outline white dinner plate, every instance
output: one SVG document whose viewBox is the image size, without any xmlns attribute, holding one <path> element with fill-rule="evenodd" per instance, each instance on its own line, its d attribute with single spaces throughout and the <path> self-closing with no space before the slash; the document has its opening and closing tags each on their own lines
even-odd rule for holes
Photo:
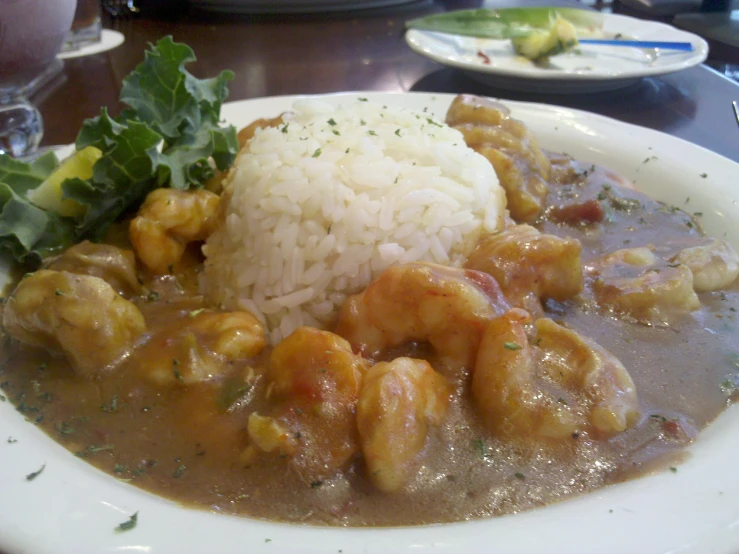
<svg viewBox="0 0 739 554">
<path fill-rule="evenodd" d="M 419 1 L 417 0 L 191 0 L 192 4 L 198 8 L 217 12 L 242 14 L 265 13 L 304 13 L 342 11 L 389 7 Z"/>
<path fill-rule="evenodd" d="M 735 469 L 739 454 L 739 408 L 732 407 L 700 435 L 676 473 L 667 471 L 609 487 L 584 496 L 518 514 L 478 521 L 420 527 L 360 529 L 316 527 L 272 523 L 184 508 L 119 481 L 83 462 L 28 422 L 7 401 L 0 404 L 0 550 L 8 554 L 164 553 L 269 554 L 390 554 L 394 553 L 485 554 L 495 553 L 642 554 L 734 554 L 739 551 L 739 472 Z M 739 164 L 675 137 L 581 111 L 536 104 L 505 102 L 536 134 L 545 148 L 566 152 L 585 162 L 604 164 L 636 183 L 636 187 L 657 199 L 682 205 L 689 195 L 691 210 L 701 210 L 709 234 L 725 237 L 739 248 L 739 188 Z M 326 95 L 325 100 L 337 103 L 361 96 L 383 104 L 428 111 L 443 119 L 452 95 L 369 93 Z M 237 126 L 290 109 L 296 97 L 273 97 L 225 104 L 222 117 Z M 118 534 L 113 528 L 138 511 L 138 527 Z M 24 477 L 44 464 L 46 470 L 31 482 Z M 18 440 L 7 444 L 7 436 Z"/>
<path fill-rule="evenodd" d="M 595 92 L 626 87 L 642 77 L 665 74 L 689 68 L 703 62 L 708 54 L 708 45 L 701 37 L 661 23 L 612 14 L 603 14 L 605 36 L 612 37 L 619 34 L 634 40 L 691 42 L 694 51 L 687 52 L 614 46 L 578 45 L 578 50 L 552 57 L 547 65 L 538 65 L 516 55 L 509 40 L 492 40 L 411 29 L 405 35 L 406 42 L 414 51 L 441 64 L 461 69 L 477 80 L 502 88 L 547 93 L 572 93 Z"/>
</svg>

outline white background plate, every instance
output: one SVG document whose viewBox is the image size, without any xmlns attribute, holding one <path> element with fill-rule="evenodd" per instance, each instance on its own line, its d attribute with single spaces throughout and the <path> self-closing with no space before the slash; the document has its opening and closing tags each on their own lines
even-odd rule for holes
<svg viewBox="0 0 739 554">
<path fill-rule="evenodd" d="M 419 0 L 191 0 L 191 3 L 199 8 L 218 12 L 247 14 L 254 13 L 298 13 L 344 11 L 361 9 L 380 8 L 415 2 Z"/>
<path fill-rule="evenodd" d="M 311 553 L 378 554 L 425 552 L 456 554 L 523 553 L 537 552 L 579 554 L 637 553 L 733 554 L 739 551 L 739 478 L 735 463 L 739 456 L 739 408 L 731 408 L 700 436 L 688 460 L 674 473 L 669 471 L 618 485 L 572 500 L 511 516 L 465 523 L 394 529 L 335 529 L 276 524 L 187 509 L 139 490 L 98 471 L 64 449 L 17 413 L 9 402 L 0 402 L 0 550 L 12 554 L 160 553 L 277 554 Z M 735 247 L 739 246 L 738 197 L 739 164 L 674 137 L 580 111 L 535 104 L 507 102 L 514 114 L 531 126 L 544 147 L 569 153 L 586 162 L 602 163 L 636 182 L 637 187 L 658 199 L 681 205 L 690 196 L 690 210 L 703 211 L 708 233 L 726 236 Z M 424 109 L 443 119 L 452 95 L 362 93 L 323 97 L 333 103 L 359 96 L 388 105 Z M 296 97 L 276 97 L 226 104 L 222 113 L 226 120 L 240 127 L 259 117 L 270 117 L 290 108 Z M 114 528 L 138 510 L 139 526 L 126 533 L 114 533 Z M 32 482 L 24 476 L 45 464 L 46 470 Z M 6 437 L 15 437 L 19 442 L 8 445 Z M 647 164 L 642 163 L 648 156 L 657 156 Z"/>
<path fill-rule="evenodd" d="M 478 80 L 504 88 L 519 89 L 531 92 L 592 92 L 617 88 L 629 85 L 639 78 L 678 71 L 702 63 L 708 55 L 708 45 L 702 38 L 665 24 L 612 14 L 603 14 L 605 33 L 609 36 L 619 33 L 636 40 L 691 42 L 694 48 L 692 52 L 660 50 L 613 46 L 579 45 L 580 54 L 569 53 L 551 57 L 551 67 L 540 67 L 515 55 L 509 40 L 491 40 L 410 29 L 405 36 L 406 42 L 416 52 L 442 64 L 464 70 Z M 487 64 L 479 52 L 483 53 L 490 59 Z"/>
<path fill-rule="evenodd" d="M 75 50 L 60 52 L 56 57 L 60 59 L 68 59 L 87 56 L 102 53 L 120 46 L 125 40 L 124 35 L 118 31 L 107 29 L 102 29 L 100 41 L 96 43 L 87 45 Z"/>
</svg>

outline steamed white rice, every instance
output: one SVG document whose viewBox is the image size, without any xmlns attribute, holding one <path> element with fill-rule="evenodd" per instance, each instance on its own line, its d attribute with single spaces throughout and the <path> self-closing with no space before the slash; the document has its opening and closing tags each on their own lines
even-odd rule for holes
<svg viewBox="0 0 739 554">
<path fill-rule="evenodd" d="M 335 107 L 314 99 L 295 103 L 294 114 L 286 125 L 259 130 L 239 155 L 227 179 L 222 222 L 203 247 L 206 259 L 202 285 L 211 300 L 229 309 L 248 309 L 266 324 L 273 345 L 302 325 L 322 327 L 330 323 L 347 296 L 363 290 L 376 275 L 391 265 L 419 261 L 461 266 L 482 233 L 500 230 L 505 210 L 505 196 L 490 162 L 467 147 L 460 133 L 422 113 L 416 113 L 363 101 Z"/>
</svg>

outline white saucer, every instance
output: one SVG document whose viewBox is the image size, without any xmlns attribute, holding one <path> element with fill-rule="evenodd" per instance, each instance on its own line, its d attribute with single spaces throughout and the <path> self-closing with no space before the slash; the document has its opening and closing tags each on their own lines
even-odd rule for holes
<svg viewBox="0 0 739 554">
<path fill-rule="evenodd" d="M 376 8 L 382 8 L 414 2 L 418 0 L 191 0 L 192 4 L 200 9 L 218 12 L 246 14 L 259 13 L 308 13 L 342 11 Z"/>
<path fill-rule="evenodd" d="M 101 33 L 101 40 L 96 43 L 84 46 L 79 49 L 60 53 L 56 56 L 60 59 L 67 59 L 80 57 L 97 54 L 110 50 L 119 46 L 125 41 L 124 35 L 120 32 L 108 29 L 103 29 Z"/>
</svg>

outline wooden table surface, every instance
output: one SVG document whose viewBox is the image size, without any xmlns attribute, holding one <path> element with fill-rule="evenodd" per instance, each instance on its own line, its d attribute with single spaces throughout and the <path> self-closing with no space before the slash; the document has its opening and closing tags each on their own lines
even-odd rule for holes
<svg viewBox="0 0 739 554">
<path fill-rule="evenodd" d="M 195 50 L 199 60 L 188 69 L 200 77 L 211 76 L 224 69 L 234 70 L 236 76 L 230 87 L 230 101 L 274 95 L 366 90 L 403 92 L 408 91 L 474 93 L 507 99 L 523 100 L 574 107 L 667 132 L 739 161 L 739 128 L 731 110 L 731 100 L 739 100 L 739 85 L 704 65 L 663 77 L 645 79 L 627 89 L 605 93 L 570 95 L 513 92 L 482 85 L 458 71 L 440 66 L 412 52 L 403 40 L 403 24 L 407 19 L 446 9 L 442 1 L 421 0 L 404 7 L 351 13 L 283 16 L 222 16 L 193 10 L 164 20 L 141 17 L 106 22 L 125 35 L 125 44 L 107 53 L 67 60 L 63 74 L 35 99 L 43 114 L 46 128 L 44 144 L 62 144 L 72 142 L 84 119 L 96 115 L 101 106 L 109 106 L 114 114 L 119 108 L 117 101 L 122 80 L 142 59 L 147 44 L 167 35 L 187 43 Z M 456 7 L 468 7 L 476 2 L 448 1 Z"/>
</svg>

